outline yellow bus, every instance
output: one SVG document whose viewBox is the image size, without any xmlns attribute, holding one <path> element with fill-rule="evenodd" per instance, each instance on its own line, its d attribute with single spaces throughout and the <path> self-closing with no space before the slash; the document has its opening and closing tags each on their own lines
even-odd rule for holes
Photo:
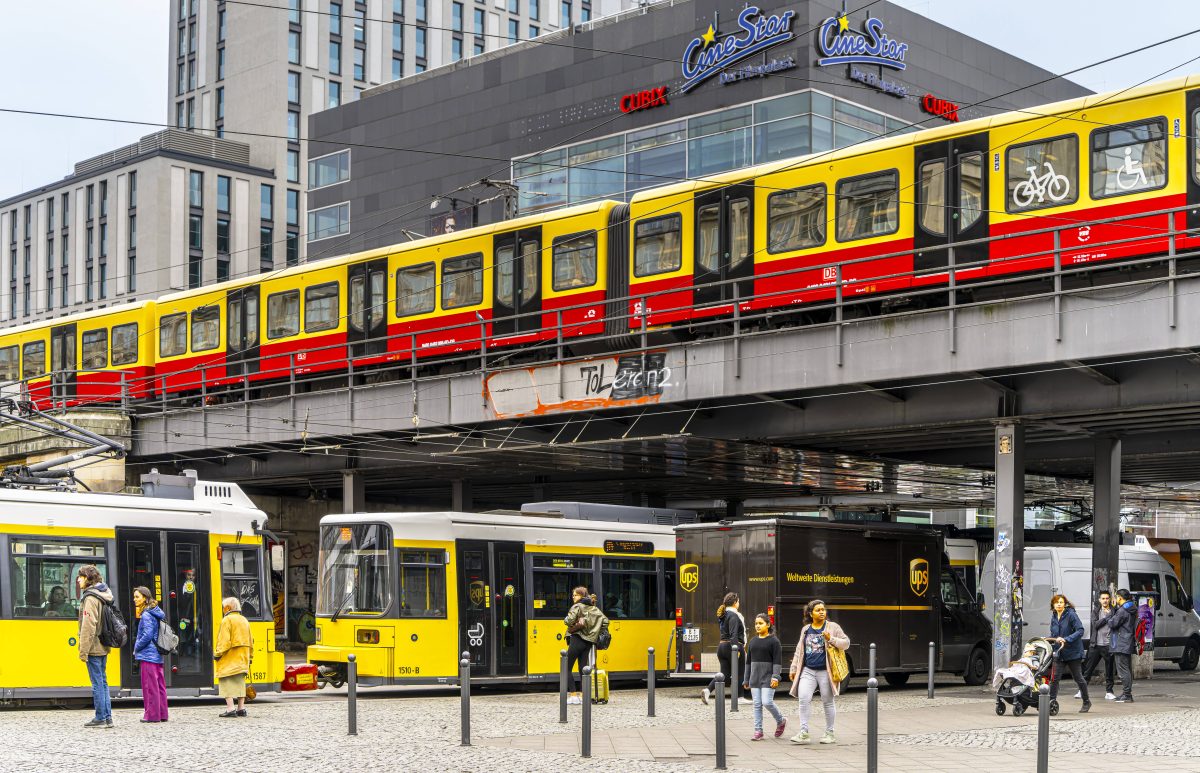
<svg viewBox="0 0 1200 773">
<path fill-rule="evenodd" d="M 221 617 L 221 598 L 238 596 L 255 638 L 251 678 L 257 689 L 278 689 L 284 670 L 284 655 L 276 650 L 262 539 L 266 517 L 235 484 L 197 480 L 193 475 L 171 476 L 153 474 L 143 477 L 144 487 L 161 495 L 146 496 L 0 488 L 0 703 L 91 696 L 87 673 L 77 653 L 79 594 L 74 580 L 81 566 L 96 564 L 130 627 L 131 641 L 108 659 L 108 682 L 115 697 L 140 695 L 138 668 L 132 657 L 132 638 L 136 632 L 132 600 L 133 588 L 144 585 L 156 596 L 181 640 L 176 653 L 165 655 L 164 674 L 169 695 L 202 695 L 216 692 L 212 652 Z"/>
<path fill-rule="evenodd" d="M 675 539 L 671 527 L 647 523 L 607 522 L 548 515 L 522 515 L 430 512 L 325 516 L 321 519 L 316 638 L 306 653 L 326 681 L 336 685 L 345 679 L 348 655 L 355 654 L 360 685 L 456 684 L 461 653 L 470 652 L 473 680 L 498 683 L 526 683 L 557 680 L 566 637 L 563 619 L 570 607 L 572 588 L 587 585 L 611 622 L 612 646 L 597 654 L 597 668 L 608 670 L 611 679 L 645 677 L 650 645 L 659 653 L 655 669 L 667 673 L 675 626 Z"/>
</svg>

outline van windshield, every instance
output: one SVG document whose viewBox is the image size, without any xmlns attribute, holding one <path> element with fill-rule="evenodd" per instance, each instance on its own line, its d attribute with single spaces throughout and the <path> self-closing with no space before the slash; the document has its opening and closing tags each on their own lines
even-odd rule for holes
<svg viewBox="0 0 1200 773">
<path fill-rule="evenodd" d="M 391 575 L 391 529 L 380 524 L 352 524 L 321 526 L 319 564 L 319 589 L 317 603 L 317 615 L 337 617 L 342 614 L 384 614 L 392 601 Z"/>
</svg>

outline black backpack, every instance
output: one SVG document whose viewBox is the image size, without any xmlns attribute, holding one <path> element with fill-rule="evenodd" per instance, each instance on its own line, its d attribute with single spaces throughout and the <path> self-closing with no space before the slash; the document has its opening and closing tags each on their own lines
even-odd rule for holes
<svg viewBox="0 0 1200 773">
<path fill-rule="evenodd" d="M 609 621 L 606 617 L 602 622 L 600 631 L 595 642 L 595 648 L 598 650 L 607 650 L 611 646 L 612 636 L 609 630 Z"/>
<path fill-rule="evenodd" d="M 98 637 L 101 644 L 110 648 L 120 648 L 126 645 L 128 638 L 128 628 L 118 608 L 113 603 L 104 601 L 97 595 L 97 599 L 101 601 L 102 609 Z"/>
</svg>

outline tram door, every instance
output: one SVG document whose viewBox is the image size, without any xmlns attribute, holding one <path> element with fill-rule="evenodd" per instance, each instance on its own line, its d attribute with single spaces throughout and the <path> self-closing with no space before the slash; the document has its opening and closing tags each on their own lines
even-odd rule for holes
<svg viewBox="0 0 1200 773">
<path fill-rule="evenodd" d="M 350 358 L 357 358 L 387 352 L 387 258 L 381 258 L 349 266 L 348 270 L 349 290 L 347 339 L 350 345 Z"/>
<path fill-rule="evenodd" d="M 538 330 L 542 323 L 541 314 L 536 313 L 542 310 L 541 269 L 543 262 L 541 248 L 541 228 L 533 228 L 497 235 L 494 240 L 494 297 L 492 327 L 492 335 L 497 337 Z"/>
<path fill-rule="evenodd" d="M 694 270 L 695 304 L 700 305 L 733 300 L 735 296 L 747 300 L 752 294 L 753 283 L 754 249 L 752 218 L 754 186 L 750 183 L 725 187 L 698 195 L 695 201 L 696 219 L 695 263 Z"/>
<path fill-rule="evenodd" d="M 259 289 L 256 285 L 229 291 L 227 295 L 227 339 L 226 372 L 230 377 L 259 372 Z"/>
<path fill-rule="evenodd" d="M 116 532 L 119 582 L 115 584 L 116 600 L 130 627 L 130 644 L 121 649 L 122 686 L 137 688 L 140 678 L 132 654 L 137 625 L 132 597 L 133 589 L 140 586 L 147 587 L 163 607 L 167 619 L 181 639 L 176 653 L 164 656 L 164 675 L 167 688 L 207 688 L 213 685 L 212 649 L 215 632 L 209 591 L 210 565 L 206 552 L 207 534 L 203 532 L 132 529 L 117 528 Z"/>
<path fill-rule="evenodd" d="M 984 238 L 989 235 L 988 198 L 988 133 L 976 134 L 922 145 L 915 148 L 917 217 L 914 232 L 914 270 L 918 272 L 946 268 L 950 259 L 945 245 Z M 961 267 L 970 264 L 983 266 L 989 255 L 988 244 L 984 243 L 955 248 L 955 265 Z"/>
<path fill-rule="evenodd" d="M 78 350 L 75 324 L 55 326 L 51 330 L 51 354 L 50 363 L 52 391 L 52 396 L 57 402 L 76 397 L 76 373 L 78 365 Z"/>
<path fill-rule="evenodd" d="M 492 542 L 459 540 L 456 547 L 459 572 L 459 597 L 460 651 L 470 652 L 472 672 L 485 676 L 519 676 L 525 674 L 525 602 L 523 562 L 524 544 L 517 542 Z"/>
</svg>

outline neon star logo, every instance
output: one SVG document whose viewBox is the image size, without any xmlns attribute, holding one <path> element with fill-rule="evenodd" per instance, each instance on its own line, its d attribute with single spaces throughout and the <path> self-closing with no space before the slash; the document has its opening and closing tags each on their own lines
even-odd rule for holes
<svg viewBox="0 0 1200 773">
<path fill-rule="evenodd" d="M 845 32 L 849 31 L 849 20 L 846 14 L 842 14 L 837 17 L 837 21 L 839 29 L 839 32 Z"/>
<path fill-rule="evenodd" d="M 701 38 L 704 42 L 704 48 L 714 44 L 715 42 L 717 30 L 711 22 L 706 31 L 702 34 Z"/>
<path fill-rule="evenodd" d="M 705 31 L 691 40 L 685 48 L 682 59 L 682 72 L 684 81 L 677 93 L 685 93 L 705 81 L 718 75 L 731 65 L 762 52 L 769 48 L 794 39 L 792 26 L 797 14 L 793 9 L 780 14 L 762 14 L 757 6 L 747 6 L 739 13 L 735 31 L 724 35 L 719 41 L 715 23 L 710 23 Z"/>
</svg>

